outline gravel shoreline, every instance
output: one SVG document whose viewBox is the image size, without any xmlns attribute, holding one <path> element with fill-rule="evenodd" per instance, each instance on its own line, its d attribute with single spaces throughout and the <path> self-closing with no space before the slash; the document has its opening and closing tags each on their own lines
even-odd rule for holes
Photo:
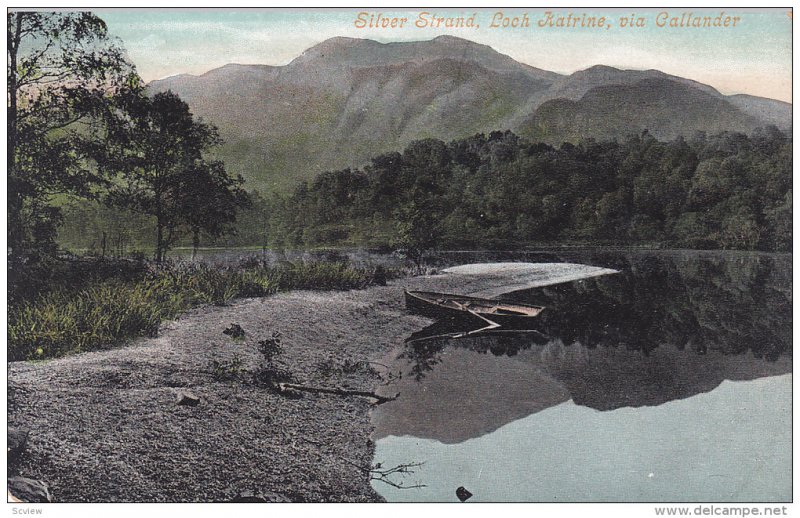
<svg viewBox="0 0 800 518">
<path fill-rule="evenodd" d="M 538 285 L 612 272 L 583 265 L 541 264 L 524 271 L 450 274 L 399 279 L 386 286 L 346 292 L 297 291 L 258 299 L 239 300 L 229 306 L 197 308 L 164 325 L 158 338 L 139 339 L 124 347 L 41 362 L 8 363 L 9 426 L 31 430 L 18 470 L 22 476 L 46 482 L 56 502 L 220 502 L 251 498 L 272 501 L 328 502 L 333 501 L 364 502 L 383 501 L 370 485 L 369 469 L 374 451 L 370 413 L 372 401 L 364 397 L 306 393 L 280 394 L 253 384 L 245 373 L 234 379 L 222 379 L 213 369 L 213 360 L 250 372 L 259 366 L 258 342 L 280 331 L 283 350 L 276 362 L 303 384 L 373 392 L 381 386 L 380 368 L 366 362 L 379 359 L 431 321 L 405 312 L 402 288 L 473 293 L 498 292 L 505 286 Z M 245 330 L 245 339 L 234 341 L 222 332 L 234 322 Z M 180 392 L 189 391 L 201 399 L 196 406 L 175 404 Z"/>
</svg>

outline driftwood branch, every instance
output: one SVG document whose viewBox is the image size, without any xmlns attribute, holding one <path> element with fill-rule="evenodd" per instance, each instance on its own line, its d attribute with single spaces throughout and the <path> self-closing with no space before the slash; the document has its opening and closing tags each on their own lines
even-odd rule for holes
<svg viewBox="0 0 800 518">
<path fill-rule="evenodd" d="M 379 405 L 386 402 L 395 400 L 399 395 L 399 393 L 393 396 L 382 396 L 373 392 L 365 391 L 352 390 L 335 387 L 317 387 L 284 382 L 276 384 L 277 389 L 281 392 L 288 390 L 295 390 L 316 393 L 322 393 L 346 396 L 357 396 L 375 399 Z"/>
<path fill-rule="evenodd" d="M 393 481 L 389 477 L 394 474 L 399 474 L 403 477 L 408 474 L 413 474 L 416 472 L 411 468 L 416 468 L 422 466 L 424 462 L 418 462 L 402 464 L 389 468 L 383 468 L 380 463 L 370 467 L 365 467 L 355 463 L 347 459 L 342 460 L 364 472 L 369 474 L 371 480 L 379 481 L 396 488 L 401 489 L 411 489 L 428 487 L 424 484 L 418 483 L 411 485 L 405 485 L 402 481 L 398 482 Z"/>
</svg>

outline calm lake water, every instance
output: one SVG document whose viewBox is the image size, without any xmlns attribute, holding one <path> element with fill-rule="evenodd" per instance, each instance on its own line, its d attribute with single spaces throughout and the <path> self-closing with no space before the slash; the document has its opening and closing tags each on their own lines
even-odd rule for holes
<svg viewBox="0 0 800 518">
<path fill-rule="evenodd" d="M 376 480 L 372 486 L 389 501 L 457 501 L 455 490 L 462 485 L 474 495 L 469 501 L 581 502 L 586 501 L 663 501 L 752 502 L 791 501 L 792 276 L 790 255 L 707 252 L 578 252 L 517 255 L 508 259 L 581 262 L 618 269 L 622 273 L 505 295 L 501 298 L 546 306 L 533 332 L 448 339 L 435 336 L 452 330 L 440 323 L 414 333 L 397 353 L 391 368 L 403 378 L 390 387 L 402 397 L 378 407 L 373 414 L 376 444 L 375 462 L 386 468 L 406 463 L 424 463 L 408 475 L 394 474 L 392 483 L 425 487 L 400 489 Z M 491 254 L 461 262 L 504 259 Z M 459 258 L 442 258 L 456 264 Z"/>
<path fill-rule="evenodd" d="M 304 261 L 308 262 L 327 261 L 331 262 L 340 261 L 362 267 L 368 267 L 378 265 L 397 267 L 403 266 L 407 263 L 401 255 L 383 251 L 359 249 L 329 249 L 307 250 L 275 250 L 252 248 L 227 249 L 221 248 L 201 248 L 195 256 L 194 261 L 217 265 L 234 265 L 245 259 L 255 258 L 264 261 L 269 264 Z M 192 248 L 179 248 L 170 250 L 169 256 L 176 259 L 191 260 L 193 253 Z"/>
</svg>

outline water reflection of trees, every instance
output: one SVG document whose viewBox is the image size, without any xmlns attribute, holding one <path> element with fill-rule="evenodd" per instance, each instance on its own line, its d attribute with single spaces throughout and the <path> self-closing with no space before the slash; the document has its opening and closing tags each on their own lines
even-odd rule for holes
<svg viewBox="0 0 800 518">
<path fill-rule="evenodd" d="M 662 255 L 632 256 L 625 258 L 619 274 L 508 295 L 548 306 L 548 310 L 542 314 L 541 329 L 567 343 L 577 342 L 587 347 L 622 345 L 646 353 L 662 345 L 676 346 L 680 349 L 689 347 L 702 354 L 711 349 L 733 354 L 751 351 L 755 357 L 775 360 L 783 353 L 791 350 L 791 268 L 788 258 L 763 255 L 736 255 L 728 256 L 688 257 Z"/>
<path fill-rule="evenodd" d="M 459 324 L 445 321 L 435 323 L 411 335 L 407 340 L 405 350 L 400 354 L 400 358 L 407 359 L 411 366 L 410 373 L 418 380 L 422 379 L 426 373 L 432 371 L 435 366 L 441 362 L 441 354 L 446 347 L 451 346 L 463 347 L 478 353 L 512 357 L 518 355 L 520 351 L 529 349 L 534 345 L 545 345 L 551 338 L 540 332 L 531 332 L 527 330 L 488 332 L 456 339 L 448 336 L 465 332 L 464 323 Z"/>
<path fill-rule="evenodd" d="M 537 329 L 551 339 L 590 348 L 622 348 L 639 352 L 646 356 L 659 347 L 673 347 L 690 350 L 701 355 L 713 350 L 728 354 L 752 353 L 754 357 L 772 361 L 792 351 L 791 257 L 761 254 L 639 254 L 609 255 L 591 258 L 587 262 L 608 265 L 620 270 L 619 274 L 508 294 L 502 298 L 547 306 L 537 323 Z M 446 324 L 438 323 L 411 336 L 403 356 L 411 363 L 412 374 L 420 379 L 439 362 L 441 353 L 446 346 L 464 347 L 480 352 L 511 356 L 542 341 L 537 334 L 499 335 L 450 340 L 446 338 L 424 339 L 425 335 L 434 336 L 452 332 Z"/>
</svg>

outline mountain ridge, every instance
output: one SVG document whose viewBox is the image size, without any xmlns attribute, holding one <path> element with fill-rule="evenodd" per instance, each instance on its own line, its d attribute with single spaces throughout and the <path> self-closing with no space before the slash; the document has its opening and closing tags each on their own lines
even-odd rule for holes
<svg viewBox="0 0 800 518">
<path fill-rule="evenodd" d="M 573 126 L 584 123 L 596 139 L 618 138 L 647 129 L 664 140 L 698 130 L 749 131 L 771 123 L 791 130 L 791 104 L 744 94 L 725 96 L 711 86 L 655 70 L 623 70 L 601 64 L 565 75 L 526 65 L 485 45 L 452 36 L 440 36 L 431 40 L 383 43 L 367 39 L 335 37 L 311 47 L 284 66 L 229 64 L 198 75 L 178 75 L 148 83 L 152 91 L 172 90 L 186 100 L 194 114 L 217 125 L 226 143 L 219 153 L 231 170 L 244 176 L 251 188 L 282 191 L 325 170 L 360 166 L 378 154 L 402 148 L 413 140 L 430 137 L 448 140 L 506 129 L 553 144 L 587 135 Z M 658 94 L 691 111 L 682 115 L 670 104 L 656 102 Z M 596 117 L 613 118 L 608 124 L 600 124 Z M 650 106 L 663 112 L 645 116 Z M 686 126 L 679 123 L 684 118 L 694 122 Z M 568 115 L 577 121 L 567 125 Z M 642 123 L 660 125 L 643 128 Z"/>
</svg>

